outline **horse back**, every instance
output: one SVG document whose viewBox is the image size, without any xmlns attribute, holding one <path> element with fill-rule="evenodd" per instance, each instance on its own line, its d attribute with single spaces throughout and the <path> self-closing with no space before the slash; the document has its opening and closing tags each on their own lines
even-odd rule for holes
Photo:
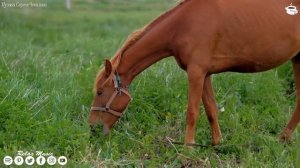
<svg viewBox="0 0 300 168">
<path fill-rule="evenodd" d="M 289 5 L 288 1 L 266 0 L 267 1 L 253 0 L 247 0 L 241 1 L 237 0 L 197 1 L 194 0 L 182 10 L 182 14 L 178 13 L 178 17 L 180 24 L 177 29 L 178 38 L 175 42 L 177 45 L 177 59 L 182 64 L 187 64 L 190 62 L 198 62 L 206 66 L 210 72 L 215 73 L 225 71 L 250 72 L 255 72 L 264 71 L 275 67 L 285 62 L 295 56 L 300 50 L 300 14 L 293 16 L 286 14 L 285 7 Z M 294 4 L 300 5 L 299 0 Z"/>
</svg>

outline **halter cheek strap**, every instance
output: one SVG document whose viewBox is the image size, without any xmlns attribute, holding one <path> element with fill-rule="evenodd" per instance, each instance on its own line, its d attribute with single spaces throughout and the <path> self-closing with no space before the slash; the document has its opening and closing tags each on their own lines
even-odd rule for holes
<svg viewBox="0 0 300 168">
<path fill-rule="evenodd" d="M 110 98 L 106 104 L 105 107 L 91 107 L 91 111 L 95 111 L 106 112 L 111 114 L 119 118 L 122 116 L 122 113 L 111 109 L 110 106 L 113 101 L 117 95 L 121 95 L 123 92 L 126 95 L 132 100 L 132 98 L 129 92 L 123 87 L 122 86 L 121 79 L 117 72 L 114 76 L 113 80 L 114 84 L 115 90 Z"/>
</svg>

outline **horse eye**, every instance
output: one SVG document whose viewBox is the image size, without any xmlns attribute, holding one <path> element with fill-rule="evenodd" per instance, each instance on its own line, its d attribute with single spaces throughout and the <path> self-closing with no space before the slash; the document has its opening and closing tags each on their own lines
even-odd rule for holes
<svg viewBox="0 0 300 168">
<path fill-rule="evenodd" d="M 99 96 L 103 94 L 103 90 L 98 90 L 97 93 L 98 97 Z"/>
</svg>

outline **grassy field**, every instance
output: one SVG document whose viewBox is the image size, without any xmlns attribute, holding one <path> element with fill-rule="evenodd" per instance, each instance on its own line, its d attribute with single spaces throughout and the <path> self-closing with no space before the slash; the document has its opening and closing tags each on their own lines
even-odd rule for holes
<svg viewBox="0 0 300 168">
<path fill-rule="evenodd" d="M 185 112 L 187 101 L 187 85 L 186 74 L 180 70 L 172 58 L 166 59 L 149 68 L 135 79 L 131 87 L 131 91 L 134 98 L 125 115 L 109 136 L 105 137 L 100 134 L 90 140 L 88 118 L 90 105 L 93 97 L 92 90 L 94 79 L 105 58 L 110 58 L 126 38 L 130 32 L 141 27 L 165 10 L 174 5 L 175 1 L 142 0 L 86 1 L 76 0 L 73 4 L 73 11 L 66 11 L 60 1 L 43 1 L 49 3 L 47 8 L 13 9 L 4 9 L 0 7 L 0 145 L 1 168 L 3 156 L 8 155 L 15 156 L 18 150 L 33 152 L 39 150 L 53 153 L 57 156 L 64 155 L 69 158 L 68 167 L 203 167 L 300 167 L 300 126 L 294 133 L 292 143 L 284 144 L 277 141 L 277 136 L 284 127 L 293 111 L 295 95 L 292 81 L 290 63 L 268 72 L 256 74 L 246 74 L 226 73 L 214 76 L 213 81 L 219 107 L 226 110 L 220 114 L 219 120 L 224 140 L 219 147 L 196 148 L 191 151 L 180 145 L 172 145 L 167 141 L 166 136 L 183 142 L 184 138 L 185 118 Z M 202 107 L 201 116 L 197 126 L 196 142 L 202 144 L 210 145 L 210 129 Z"/>
</svg>

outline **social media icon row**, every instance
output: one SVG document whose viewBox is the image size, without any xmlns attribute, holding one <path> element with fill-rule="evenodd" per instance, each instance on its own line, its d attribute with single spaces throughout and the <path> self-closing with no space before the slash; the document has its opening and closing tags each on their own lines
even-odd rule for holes
<svg viewBox="0 0 300 168">
<path fill-rule="evenodd" d="M 57 162 L 60 165 L 66 165 L 67 163 L 67 158 L 65 156 L 61 156 L 56 159 L 57 158 L 53 156 L 49 156 L 47 159 L 43 156 L 38 156 L 35 160 L 35 158 L 31 156 L 27 156 L 25 159 L 25 164 L 29 165 L 29 166 L 34 164 L 35 162 L 38 165 L 43 165 L 47 162 L 50 165 L 55 165 Z M 10 166 L 9 165 L 13 164 L 14 161 L 15 165 L 22 165 L 24 162 L 24 158 L 20 156 L 16 156 L 13 160 L 13 158 L 9 156 L 5 156 L 3 160 L 4 165 Z"/>
</svg>

